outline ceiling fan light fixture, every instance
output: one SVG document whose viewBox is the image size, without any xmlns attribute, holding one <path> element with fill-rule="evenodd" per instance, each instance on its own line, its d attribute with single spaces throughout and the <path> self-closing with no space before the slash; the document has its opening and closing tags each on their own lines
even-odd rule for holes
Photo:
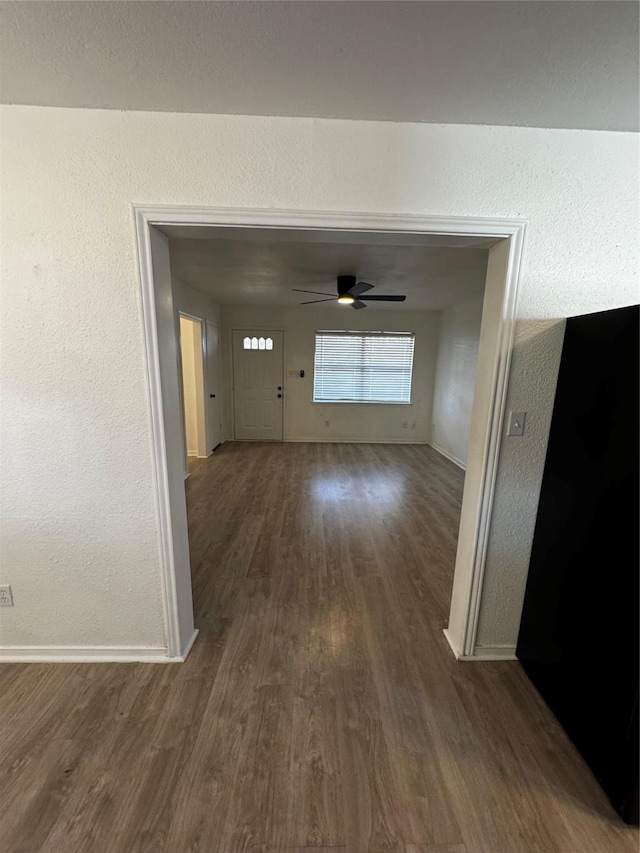
<svg viewBox="0 0 640 853">
<path fill-rule="evenodd" d="M 348 305 L 357 310 L 367 308 L 367 301 L 380 302 L 402 302 L 406 301 L 406 296 L 397 294 L 381 295 L 367 295 L 375 286 L 365 282 L 356 280 L 356 276 L 348 275 L 337 276 L 337 296 L 333 296 L 329 293 L 296 288 L 292 288 L 293 292 L 323 296 L 323 299 L 309 300 L 298 304 L 304 305 L 315 304 L 330 301 L 337 301 L 344 305 Z"/>
</svg>

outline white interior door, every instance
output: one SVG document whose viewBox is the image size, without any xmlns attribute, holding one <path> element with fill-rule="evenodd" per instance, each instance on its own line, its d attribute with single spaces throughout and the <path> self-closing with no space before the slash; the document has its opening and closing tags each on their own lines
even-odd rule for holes
<svg viewBox="0 0 640 853">
<path fill-rule="evenodd" d="M 207 452 L 212 452 L 222 441 L 222 407 L 220 379 L 220 343 L 219 326 L 206 319 L 205 336 L 206 370 L 207 380 Z"/>
<path fill-rule="evenodd" d="M 234 416 L 234 438 L 242 440 L 283 440 L 283 331 L 233 330 Z"/>
</svg>

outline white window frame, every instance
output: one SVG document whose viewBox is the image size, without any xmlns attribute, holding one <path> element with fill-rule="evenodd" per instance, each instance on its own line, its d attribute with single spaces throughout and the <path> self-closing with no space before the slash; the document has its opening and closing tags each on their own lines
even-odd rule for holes
<svg viewBox="0 0 640 853">
<path fill-rule="evenodd" d="M 407 331 L 388 331 L 340 330 L 316 330 L 314 338 L 314 360 L 313 393 L 312 402 L 321 405 L 389 405 L 412 406 L 412 388 L 415 347 L 415 333 Z M 405 400 L 381 399 L 360 399 L 356 397 L 350 397 L 338 399 L 327 399 L 317 396 L 316 384 L 317 370 L 318 338 L 322 336 L 333 337 L 368 338 L 377 337 L 381 339 L 406 338 L 412 341 L 409 386 L 409 398 Z"/>
</svg>

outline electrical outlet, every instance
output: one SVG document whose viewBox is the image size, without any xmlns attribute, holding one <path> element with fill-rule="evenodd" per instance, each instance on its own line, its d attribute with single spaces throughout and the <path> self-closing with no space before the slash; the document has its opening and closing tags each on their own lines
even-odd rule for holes
<svg viewBox="0 0 640 853">
<path fill-rule="evenodd" d="M 405 421 L 401 422 L 401 428 L 406 429 L 408 428 L 408 421 Z"/>
<path fill-rule="evenodd" d="M 413 422 L 411 424 L 411 429 L 415 429 L 416 428 L 416 424 L 417 423 Z"/>
<path fill-rule="evenodd" d="M 325 428 L 328 428 L 330 426 L 330 422 L 329 420 L 325 420 L 324 424 Z"/>
<path fill-rule="evenodd" d="M 0 606 L 13 606 L 14 603 L 13 600 L 12 590 L 10 585 L 0 585 Z"/>
</svg>

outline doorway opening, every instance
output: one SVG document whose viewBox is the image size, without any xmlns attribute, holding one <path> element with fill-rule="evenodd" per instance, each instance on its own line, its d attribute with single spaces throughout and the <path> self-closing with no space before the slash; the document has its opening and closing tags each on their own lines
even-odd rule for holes
<svg viewBox="0 0 640 853">
<path fill-rule="evenodd" d="M 506 391 L 513 336 L 517 282 L 525 223 L 518 221 L 326 214 L 302 214 L 283 212 L 136 208 L 151 400 L 154 422 L 159 505 L 163 544 L 169 657 L 183 658 L 195 637 L 192 601 L 184 486 L 175 483 L 175 414 L 172 402 L 178 395 L 175 362 L 169 356 L 176 331 L 171 294 L 171 269 L 168 237 L 172 230 L 235 232 L 244 239 L 338 242 L 415 246 L 432 245 L 468 246 L 475 242 L 488 248 L 488 258 L 467 461 L 447 638 L 457 658 L 477 658 L 475 643 L 499 447 L 506 401 Z M 231 398 L 238 368 L 251 374 L 244 356 L 252 353 L 253 337 L 257 340 L 256 358 L 277 352 L 275 323 L 265 323 L 262 310 L 258 310 L 251 321 L 248 313 L 226 331 L 230 369 L 224 371 L 225 437 L 241 438 L 242 422 L 236 431 L 240 405 L 249 434 L 259 423 L 272 430 L 280 419 L 265 417 L 264 411 L 278 411 L 272 400 L 259 417 L 261 401 Z M 285 360 L 286 392 L 291 395 L 292 376 L 305 376 L 306 369 L 292 370 L 293 365 Z M 281 386 L 271 373 L 260 380 L 273 393 Z M 284 440 L 297 440 L 287 436 L 287 409 L 290 404 L 283 391 L 282 408 L 285 414 Z M 299 337 L 292 342 L 292 349 L 299 345 Z M 298 440 L 311 441 L 324 440 L 312 437 Z M 357 324 L 354 329 L 374 330 Z M 273 341 L 273 349 L 267 349 L 267 340 Z"/>
<path fill-rule="evenodd" d="M 223 425 L 220 356 L 220 327 L 202 311 L 200 316 L 188 315 L 178 307 L 181 303 L 179 294 L 173 292 L 175 304 L 179 345 L 177 349 L 177 359 L 183 430 L 184 471 L 185 479 L 189 474 L 188 457 L 206 458 L 223 442 Z"/>
<path fill-rule="evenodd" d="M 186 457 L 207 457 L 207 447 L 205 397 L 205 384 L 203 350 L 203 325 L 201 321 L 183 314 L 179 314 L 180 342 L 180 353 L 182 388 L 182 402 L 184 431 L 184 444 Z M 186 470 L 188 471 L 188 465 L 185 459 Z"/>
</svg>

